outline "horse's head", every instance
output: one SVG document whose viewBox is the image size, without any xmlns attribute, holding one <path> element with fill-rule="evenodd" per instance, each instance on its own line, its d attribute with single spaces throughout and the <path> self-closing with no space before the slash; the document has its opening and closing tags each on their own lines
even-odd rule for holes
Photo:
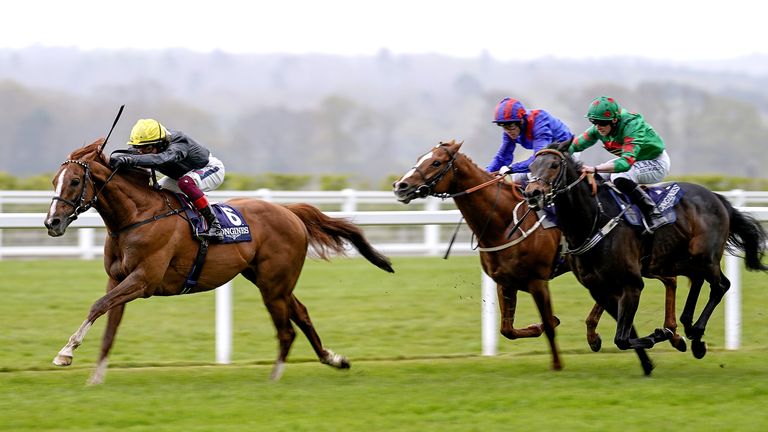
<svg viewBox="0 0 768 432">
<path fill-rule="evenodd" d="M 537 153 L 534 160 L 529 166 L 531 178 L 523 193 L 530 207 L 534 209 L 540 209 L 550 204 L 557 194 L 570 188 L 569 184 L 578 174 L 579 163 L 573 159 L 567 151 L 571 142 L 563 142 L 561 143 L 554 143 Z"/>
<path fill-rule="evenodd" d="M 404 175 L 398 180 L 393 183 L 393 191 L 399 201 L 406 204 L 416 198 L 424 198 L 431 194 L 446 193 L 451 181 L 449 177 L 453 175 L 452 168 L 460 148 L 463 143 L 452 140 L 446 143 L 440 143 L 418 159 L 415 165 Z"/>
<path fill-rule="evenodd" d="M 100 139 L 95 142 L 74 151 L 69 156 L 62 164 L 52 180 L 55 193 L 45 221 L 49 236 L 57 237 L 63 235 L 68 227 L 79 215 L 92 207 L 97 199 L 96 185 L 94 178 L 104 174 L 105 170 L 111 171 L 108 165 L 108 161 L 102 153 L 100 148 L 104 141 Z"/>
</svg>

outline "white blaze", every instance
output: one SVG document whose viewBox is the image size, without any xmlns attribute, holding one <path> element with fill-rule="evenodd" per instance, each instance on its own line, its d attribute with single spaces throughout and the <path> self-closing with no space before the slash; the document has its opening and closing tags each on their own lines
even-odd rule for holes
<svg viewBox="0 0 768 432">
<path fill-rule="evenodd" d="M 55 197 L 61 196 L 61 192 L 63 187 L 63 180 L 67 171 L 66 168 L 61 171 L 56 184 L 56 189 L 54 195 Z M 52 203 L 48 213 L 49 216 L 54 213 L 57 202 L 57 200 L 52 200 Z"/>
<path fill-rule="evenodd" d="M 406 173 L 403 177 L 403 179 L 405 179 L 411 176 L 415 173 L 415 168 L 419 166 L 425 161 L 429 159 L 433 156 L 433 152 L 428 152 L 419 159 L 414 167 Z"/>
</svg>

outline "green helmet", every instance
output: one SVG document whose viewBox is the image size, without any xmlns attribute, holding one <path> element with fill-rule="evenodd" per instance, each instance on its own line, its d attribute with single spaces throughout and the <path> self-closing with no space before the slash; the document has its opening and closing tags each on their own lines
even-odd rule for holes
<svg viewBox="0 0 768 432">
<path fill-rule="evenodd" d="M 611 120 L 619 117 L 620 109 L 614 98 L 602 96 L 595 99 L 591 102 L 586 116 L 588 119 L 601 120 Z"/>
</svg>

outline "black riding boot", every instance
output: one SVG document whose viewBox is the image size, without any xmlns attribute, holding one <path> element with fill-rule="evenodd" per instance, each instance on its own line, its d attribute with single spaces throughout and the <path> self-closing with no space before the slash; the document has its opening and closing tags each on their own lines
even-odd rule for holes
<svg viewBox="0 0 768 432">
<path fill-rule="evenodd" d="M 206 238 L 210 240 L 222 241 L 224 237 L 224 234 L 220 223 L 216 217 L 210 205 L 209 205 L 204 208 L 200 209 L 201 215 L 206 219 L 208 226 L 208 231 L 197 234 L 201 237 Z"/>
<path fill-rule="evenodd" d="M 632 200 L 641 210 L 645 217 L 647 228 L 646 232 L 650 234 L 667 222 L 666 218 L 661 213 L 654 202 L 641 187 L 631 180 L 624 178 L 617 178 L 614 182 L 617 188 L 629 196 Z"/>
</svg>

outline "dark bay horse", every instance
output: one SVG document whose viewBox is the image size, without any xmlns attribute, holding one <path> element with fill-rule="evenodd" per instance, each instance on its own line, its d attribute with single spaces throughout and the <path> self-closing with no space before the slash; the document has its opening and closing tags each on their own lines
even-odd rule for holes
<svg viewBox="0 0 768 432">
<path fill-rule="evenodd" d="M 109 353 L 126 304 L 134 299 L 181 294 L 188 274 L 195 261 L 199 243 L 192 235 L 187 219 L 178 213 L 179 203 L 169 191 L 151 188 L 148 170 L 121 168 L 114 172 L 101 150 L 104 140 L 100 139 L 71 153 L 53 178 L 55 196 L 45 222 L 50 236 L 61 236 L 81 212 L 94 207 L 103 219 L 109 234 L 105 243 L 104 264 L 108 277 L 106 294 L 93 304 L 85 320 L 54 359 L 54 364 L 65 367 L 71 364 L 74 350 L 80 345 L 95 320 L 107 312 L 108 318 L 97 367 L 88 382 L 103 383 Z M 240 274 L 258 287 L 275 326 L 279 344 L 277 358 L 271 373 L 272 380 L 281 378 L 289 350 L 296 336 L 291 320 L 303 331 L 321 362 L 340 369 L 350 368 L 347 358 L 323 347 L 306 308 L 293 293 L 310 244 L 322 259 L 328 259 L 331 253 L 343 253 L 345 242 L 351 243 L 370 263 L 388 272 L 393 272 L 390 261 L 370 245 L 359 228 L 345 220 L 330 218 L 309 204 L 278 205 L 255 199 L 240 198 L 226 202 L 241 212 L 250 228 L 252 241 L 232 244 L 211 244 L 196 287 L 188 292 L 202 292 L 218 287 Z"/>
<path fill-rule="evenodd" d="M 655 278 L 683 276 L 689 277 L 691 285 L 680 320 L 691 343 L 693 356 L 701 359 L 706 353 L 706 345 L 702 340 L 708 319 L 731 284 L 719 268 L 724 249 L 744 253 L 747 269 L 768 271 L 761 261 L 765 251 L 766 233 L 754 218 L 733 208 L 727 199 L 696 184 L 678 182 L 684 194 L 676 208 L 677 218 L 674 223 L 659 228 L 652 237 L 642 236 L 619 217 L 621 209 L 609 195 L 611 191 L 599 176 L 595 190 L 580 174 L 580 164 L 565 151 L 569 143 L 557 143 L 539 152 L 530 167 L 532 179 L 524 191 L 529 204 L 537 208 L 553 201 L 560 226 L 568 244 L 571 269 L 597 302 L 618 321 L 614 342 L 621 349 L 638 349 L 649 348 L 670 335 L 660 331 L 640 339 L 632 327 L 643 285 L 643 277 Z M 694 310 L 704 280 L 710 284 L 710 295 L 697 321 L 693 322 Z"/>
<path fill-rule="evenodd" d="M 567 263 L 558 266 L 561 234 L 558 228 L 541 229 L 539 217 L 533 212 L 524 216 L 527 206 L 517 187 L 495 180 L 501 180 L 481 168 L 459 151 L 462 144 L 451 141 L 439 144 L 418 159 L 417 164 L 393 185 L 395 196 L 403 203 L 430 195 L 445 197 L 451 196 L 478 240 L 481 262 L 484 271 L 496 282 L 501 316 L 500 334 L 509 339 L 539 337 L 543 332 L 547 336 L 552 356 L 552 369 L 561 370 L 562 364 L 555 339 L 555 327 L 560 323 L 553 313 L 548 283 L 551 278 L 568 271 Z M 534 299 L 543 323 L 532 324 L 524 328 L 514 328 L 514 322 L 518 291 L 529 292 Z M 603 308 L 596 304 L 586 321 L 589 344 L 596 352 L 600 347 L 600 339 L 595 330 Z M 674 302 L 676 278 L 661 278 Z M 513 236 L 509 236 L 513 215 L 521 216 L 522 222 Z M 677 349 L 685 349 L 685 341 L 677 335 Z M 650 361 L 639 352 L 645 367 L 652 368 Z M 666 322 L 668 327 L 675 328 L 673 302 L 672 323 Z"/>
</svg>

